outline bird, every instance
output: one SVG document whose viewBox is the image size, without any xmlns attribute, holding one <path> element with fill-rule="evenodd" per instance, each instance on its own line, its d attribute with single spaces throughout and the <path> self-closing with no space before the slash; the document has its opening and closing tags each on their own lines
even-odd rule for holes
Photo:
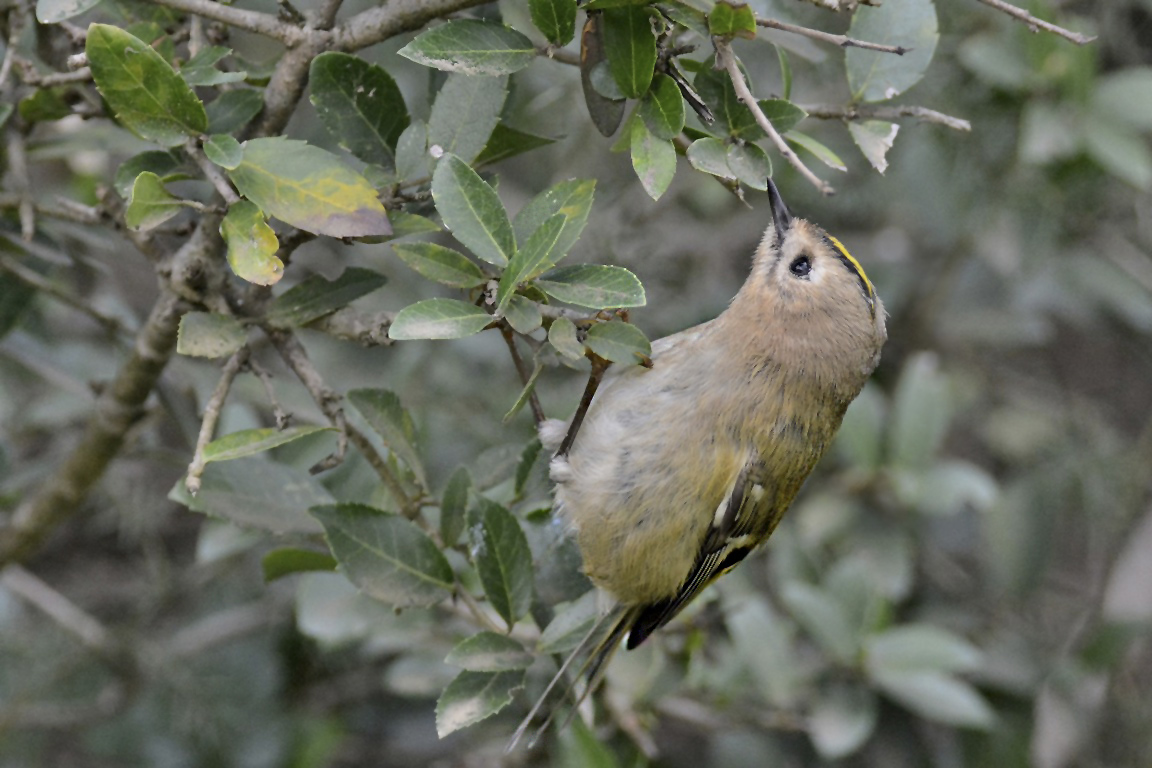
<svg viewBox="0 0 1152 768">
<path fill-rule="evenodd" d="M 588 655 L 586 696 L 619 643 L 632 650 L 675 617 L 706 588 L 763 544 L 770 536 L 833 439 L 848 408 L 878 364 L 887 333 L 885 309 L 863 267 L 835 237 L 807 219 L 792 217 L 774 182 L 768 181 L 771 221 L 753 256 L 750 274 L 729 305 L 717 318 L 653 342 L 649 366 L 612 366 L 603 377 L 574 434 L 571 429 L 550 464 L 555 510 L 576 541 L 588 579 L 611 599 L 611 626 Z M 554 447 L 565 423 L 559 425 L 541 438 Z"/>
</svg>

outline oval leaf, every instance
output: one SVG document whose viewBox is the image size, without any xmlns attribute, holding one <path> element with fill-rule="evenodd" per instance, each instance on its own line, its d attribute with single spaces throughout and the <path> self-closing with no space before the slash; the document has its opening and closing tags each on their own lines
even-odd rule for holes
<svg viewBox="0 0 1152 768">
<path fill-rule="evenodd" d="M 37 0 L 35 10 L 37 20 L 43 24 L 55 24 L 79 15 L 96 6 L 102 0 Z"/>
<path fill-rule="evenodd" d="M 142 138 L 166 146 L 175 146 L 206 131 L 208 120 L 204 106 L 189 86 L 162 56 L 141 40 L 117 27 L 101 24 L 92 24 L 88 31 L 85 50 L 96 86 L 119 121 L 127 128 Z"/>
<path fill-rule="evenodd" d="M 865 645 L 866 664 L 873 675 L 880 675 L 919 671 L 963 672 L 978 669 L 982 662 L 982 653 L 964 639 L 942 628 L 926 624 L 911 624 L 894 628 L 868 638 Z"/>
<path fill-rule="evenodd" d="M 285 444 L 314 433 L 326 431 L 336 431 L 334 427 L 314 426 L 301 426 L 284 429 L 264 428 L 242 430 L 222 437 L 207 444 L 203 451 L 203 462 L 226 461 L 253 455 Z"/>
<path fill-rule="evenodd" d="M 313 507 L 310 511 L 322 524 L 332 551 L 350 580 L 366 594 L 395 606 L 430 605 L 446 598 L 453 587 L 454 579 L 451 567 L 433 541 L 408 519 L 360 504 L 336 504 Z"/>
<path fill-rule="evenodd" d="M 604 49 L 613 77 L 625 97 L 638 99 L 647 92 L 652 81 L 657 52 L 656 42 L 646 8 L 633 5 L 605 10 L 603 14 L 603 33 Z"/>
<path fill-rule="evenodd" d="M 597 323 L 590 328 L 584 342 L 594 353 L 611 362 L 623 364 L 636 364 L 648 358 L 651 353 L 651 344 L 642 331 L 633 324 L 621 322 Z"/>
<path fill-rule="evenodd" d="M 398 313 L 389 329 L 389 337 L 395 340 L 436 339 L 455 339 L 470 336 L 486 328 L 492 321 L 492 317 L 481 308 L 467 302 L 450 299 L 428 299 L 406 307 Z"/>
<path fill-rule="evenodd" d="M 558 212 L 542 223 L 512 257 L 499 282 L 497 297 L 497 307 L 499 312 L 504 312 L 517 287 L 521 282 L 533 278 L 554 265 L 553 253 L 566 222 L 566 217 Z"/>
<path fill-rule="evenodd" d="M 203 312 L 189 312 L 182 316 L 178 331 L 177 352 L 184 355 L 209 358 L 217 358 L 231 355 L 237 351 L 247 342 L 247 331 L 235 317 L 220 314 Z"/>
<path fill-rule="evenodd" d="M 497 126 L 508 92 L 508 78 L 471 76 L 453 73 L 447 79 L 437 95 L 430 115 L 427 132 L 427 146 L 439 147 L 442 152 L 454 154 L 466 163 L 472 163 L 480 156 Z"/>
<path fill-rule="evenodd" d="M 480 721 L 500 711 L 512 701 L 514 693 L 523 687 L 524 672 L 520 670 L 499 672 L 462 672 L 447 686 L 437 702 L 436 713 L 436 725 L 438 737 L 443 738 L 456 731 Z"/>
<path fill-rule="evenodd" d="M 526 538 L 517 519 L 500 504 L 481 498 L 480 522 L 478 540 L 473 543 L 473 554 L 480 580 L 491 605 L 510 628 L 529 611 L 533 594 L 532 555 Z"/>
<path fill-rule="evenodd" d="M 684 100 L 678 87 L 673 79 L 665 75 L 658 75 L 653 82 L 652 86 L 639 105 L 639 115 L 651 133 L 659 139 L 671 140 L 678 137 L 684 126 L 685 118 Z"/>
<path fill-rule="evenodd" d="M 882 175 L 888 168 L 887 153 L 892 146 L 899 129 L 899 125 L 890 122 L 880 121 L 867 121 L 860 123 L 851 121 L 847 126 L 854 141 L 870 164 Z"/>
<path fill-rule="evenodd" d="M 456 469 L 450 477 L 443 493 L 440 510 L 440 529 L 441 541 L 445 547 L 450 547 L 456 544 L 465 527 L 468 496 L 472 481 L 467 468 L 462 466 Z"/>
<path fill-rule="evenodd" d="M 262 570 L 264 581 L 268 583 L 292 574 L 304 572 L 327 571 L 335 571 L 339 563 L 330 554 L 289 547 L 274 550 L 266 554 L 261 561 Z"/>
<path fill-rule="evenodd" d="M 157 226 L 177 215 L 183 207 L 181 200 L 170 194 L 165 188 L 161 179 L 154 173 L 146 170 L 137 176 L 132 187 L 129 203 L 124 213 L 125 223 L 129 228 L 138 231 L 148 230 Z"/>
<path fill-rule="evenodd" d="M 534 656 L 525 650 L 521 643 L 509 637 L 489 631 L 484 631 L 465 639 L 455 646 L 445 659 L 445 663 L 471 671 L 482 672 L 494 672 L 526 669 L 534 662 Z"/>
<path fill-rule="evenodd" d="M 696 140 L 689 147 L 686 153 L 689 163 L 697 170 L 722 178 L 735 180 L 735 175 L 728 165 L 727 156 L 727 147 L 724 142 L 719 139 L 708 137 Z"/>
<path fill-rule="evenodd" d="M 468 164 L 455 155 L 447 154 L 438 163 L 432 179 L 432 195 L 445 225 L 457 239 L 480 258 L 494 265 L 504 267 L 516 249 L 512 226 L 496 193 Z"/>
<path fill-rule="evenodd" d="M 854 47 L 846 49 L 846 66 L 849 85 L 854 101 L 874 102 L 890 99 L 905 91 L 921 79 L 929 65 L 939 38 L 936 12 L 932 0 L 886 0 L 880 7 L 862 6 L 855 10 L 847 35 L 853 38 L 886 45 L 903 47 L 911 50 L 901 55 Z"/>
<path fill-rule="evenodd" d="M 566 357 L 577 360 L 584 357 L 584 346 L 578 339 L 576 326 L 572 321 L 564 317 L 560 317 L 553 321 L 548 334 L 548 340 L 556 350 Z"/>
<path fill-rule="evenodd" d="M 309 78 L 311 93 L 310 99 L 326 129 L 340 144 L 364 162 L 389 167 L 393 166 L 396 143 L 409 123 L 409 115 L 402 95 L 394 79 L 382 68 L 349 54 L 331 51 L 319 55 L 312 61 Z"/>
<path fill-rule="evenodd" d="M 529 0 L 529 9 L 533 23 L 551 44 L 558 46 L 563 46 L 570 42 L 574 37 L 577 12 L 577 0 Z"/>
<path fill-rule="evenodd" d="M 209 464 L 205 469 L 198 494 L 187 501 L 189 508 L 194 511 L 222 518 L 241 526 L 279 533 L 293 532 L 318 533 L 322 530 L 316 520 L 307 514 L 307 510 L 315 505 L 332 503 L 332 497 L 321 484 L 305 472 L 280 464 L 256 458 L 243 458 L 235 461 Z"/>
<path fill-rule="evenodd" d="M 736 143 L 729 147 L 727 154 L 727 166 L 741 183 L 751 188 L 763 191 L 767 189 L 767 181 L 772 175 L 772 164 L 770 159 L 763 149 L 754 143 Z"/>
<path fill-rule="evenodd" d="M 382 389 L 358 389 L 347 393 L 348 400 L 364 418 L 375 432 L 381 436 L 389 450 L 405 463 L 421 484 L 426 484 L 423 467 L 416 444 L 416 433 L 413 420 L 395 393 Z"/>
<path fill-rule="evenodd" d="M 556 268 L 544 274 L 535 283 L 550 296 L 560 301 L 597 309 L 645 306 L 646 301 L 644 290 L 638 279 L 627 269 L 615 266 L 595 265 L 576 265 Z"/>
<path fill-rule="evenodd" d="M 955 726 L 982 729 L 991 728 L 995 721 L 995 715 L 991 707 L 979 692 L 968 683 L 946 674 L 938 672 L 917 672 L 881 676 L 875 679 L 876 684 L 890 697 L 924 718 Z"/>
<path fill-rule="evenodd" d="M 485 283 L 486 277 L 481 269 L 464 255 L 453 249 L 433 243 L 405 243 L 392 245 L 393 250 L 407 265 L 426 278 L 450 286 L 462 288 L 470 288 Z"/>
<path fill-rule="evenodd" d="M 668 188 L 674 176 L 676 165 L 676 151 L 671 141 L 659 139 L 649 131 L 643 120 L 635 119 L 631 121 L 631 158 L 634 169 L 645 190 L 653 200 L 658 200 Z"/>
<path fill-rule="evenodd" d="M 400 55 L 420 64 L 442 70 L 472 75 L 505 75 L 518 71 L 529 65 L 536 56 L 535 47 L 529 39 L 515 30 L 497 22 L 468 19 L 451 20 L 424 32 L 398 51 Z"/>
<path fill-rule="evenodd" d="M 566 255 L 577 241 L 585 226 L 592 206 L 596 181 L 589 179 L 570 179 L 559 183 L 539 194 L 523 207 L 513 220 L 516 243 L 522 243 L 548 219 L 558 213 L 565 214 L 564 228 L 553 249 L 554 260 L 558 261 Z"/>
<path fill-rule="evenodd" d="M 208 132 L 214 134 L 230 134 L 238 131 L 249 123 L 263 108 L 263 99 L 260 91 L 248 88 L 239 88 L 223 92 L 207 105 L 206 110 L 209 122 Z"/>
<path fill-rule="evenodd" d="M 217 133 L 204 142 L 203 148 L 206 156 L 215 164 L 229 170 L 235 169 L 243 159 L 243 149 L 238 141 L 230 135 Z"/>
<path fill-rule="evenodd" d="M 264 214 L 258 206 L 247 200 L 241 200 L 231 205 L 221 224 L 220 231 L 227 245 L 227 258 L 230 266 L 236 275 L 254 284 L 267 286 L 277 283 L 283 275 L 284 265 L 277 255 L 279 244 L 274 232 L 265 220 Z"/>
<path fill-rule="evenodd" d="M 353 301 L 374 291 L 386 284 L 387 278 L 379 273 L 365 268 L 349 267 L 336 280 L 330 281 L 320 275 L 312 275 L 273 300 L 268 306 L 265 317 L 270 325 L 282 328 L 290 328 L 304 325 L 346 306 Z"/>
<path fill-rule="evenodd" d="M 305 142 L 278 137 L 248 140 L 244 145 L 243 161 L 228 174 L 242 194 L 254 202 L 266 213 L 302 230 L 334 237 L 351 237 L 392 234 L 386 212 L 376 196 L 376 192 L 363 177 L 346 166 L 333 154 Z"/>
</svg>

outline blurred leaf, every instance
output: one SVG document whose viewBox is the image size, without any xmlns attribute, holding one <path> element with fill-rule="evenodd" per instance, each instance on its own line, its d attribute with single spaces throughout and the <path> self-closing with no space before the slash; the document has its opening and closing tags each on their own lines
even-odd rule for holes
<svg viewBox="0 0 1152 768">
<path fill-rule="evenodd" d="M 369 425 L 383 440 L 389 451 L 402 461 L 411 471 L 421 485 L 426 484 L 423 466 L 416 443 L 417 439 L 414 422 L 396 394 L 385 389 L 358 389 L 348 392 L 347 398 Z"/>
<path fill-rule="evenodd" d="M 388 281 L 385 276 L 372 270 L 356 267 L 350 267 L 345 269 L 337 279 L 330 281 L 318 274 L 311 275 L 269 303 L 265 315 L 265 320 L 274 327 L 289 328 L 302 326 L 346 306 L 352 302 L 382 287 Z"/>
<path fill-rule="evenodd" d="M 530 134 L 507 126 L 499 122 L 493 129 L 484 148 L 474 162 L 476 166 L 488 165 L 545 146 L 555 143 L 556 139 Z"/>
<path fill-rule="evenodd" d="M 857 652 L 860 639 L 853 630 L 839 604 L 823 591 L 811 585 L 797 581 L 791 581 L 783 585 L 781 592 L 782 601 L 792 615 L 829 654 L 842 663 L 850 663 Z"/>
<path fill-rule="evenodd" d="M 1092 109 L 1103 122 L 1118 121 L 1140 131 L 1152 131 L 1152 66 L 1123 68 L 1100 77 L 1092 94 Z"/>
<path fill-rule="evenodd" d="M 855 101 L 873 102 L 890 99 L 905 91 L 920 80 L 929 66 L 939 38 L 935 8 L 931 0 L 887 0 L 881 7 L 861 6 L 855 11 L 848 32 L 849 37 L 885 45 L 901 46 L 911 50 L 900 56 L 889 53 L 854 47 L 846 49 L 845 58 L 849 86 Z"/>
<path fill-rule="evenodd" d="M 187 500 L 188 507 L 194 511 L 225 519 L 246 528 L 255 528 L 276 533 L 319 533 L 322 527 L 306 513 L 314 505 L 332 503 L 332 497 L 322 485 L 307 473 L 278 463 L 256 458 L 243 458 L 235 461 L 209 464 L 205 469 L 200 489 L 195 497 Z"/>
<path fill-rule="evenodd" d="M 472 163 L 483 151 L 498 124 L 508 92 L 508 76 L 496 77 L 469 76 L 459 73 L 452 73 L 436 95 L 427 129 L 427 143 L 429 147 L 440 147 L 443 152 L 454 154 L 467 164 Z"/>
<path fill-rule="evenodd" d="M 978 669 L 982 663 L 982 653 L 964 639 L 938 626 L 927 624 L 905 624 L 867 638 L 865 642 L 865 662 L 870 674 L 875 678 L 923 671 L 946 672 L 966 672 Z"/>
<path fill-rule="evenodd" d="M 188 174 L 176 172 L 183 166 L 183 160 L 171 152 L 167 151 L 152 150 L 138 154 L 124 161 L 118 168 L 115 176 L 114 185 L 120 196 L 126 200 L 130 197 L 132 188 L 138 176 L 145 171 L 153 173 L 165 181 L 170 181 L 189 178 Z"/>
<path fill-rule="evenodd" d="M 882 465 L 884 457 L 883 451 L 884 431 L 887 410 L 886 403 L 883 396 L 874 385 L 866 385 L 854 401 L 849 405 L 834 443 L 852 465 L 871 471 L 877 470 Z"/>
<path fill-rule="evenodd" d="M 649 131 L 643 120 L 632 120 L 631 125 L 631 156 L 633 167 L 644 189 L 653 200 L 658 200 L 665 192 L 673 179 L 676 167 L 676 153 L 673 144 L 669 141 L 659 139 Z"/>
<path fill-rule="evenodd" d="M 316 506 L 309 511 L 323 524 L 328 542 L 347 577 L 366 594 L 397 607 L 434 604 L 446 598 L 455 583 L 452 569 L 434 542 L 421 530 L 405 518 L 360 504 L 341 503 Z"/>
<path fill-rule="evenodd" d="M 555 268 L 542 275 L 535 283 L 550 296 L 560 301 L 598 309 L 644 306 L 646 302 L 644 290 L 638 279 L 629 271 L 621 267 L 586 264 Z"/>
<path fill-rule="evenodd" d="M 527 669 L 534 662 L 534 656 L 525 650 L 521 643 L 509 637 L 488 631 L 484 631 L 464 639 L 455 646 L 445 659 L 445 663 L 475 672 L 495 672 Z"/>
<path fill-rule="evenodd" d="M 638 107 L 638 113 L 650 132 L 658 139 L 671 140 L 680 135 L 685 123 L 685 111 L 684 100 L 676 83 L 667 75 L 657 75 L 653 81 L 650 89 L 644 96 Z"/>
<path fill-rule="evenodd" d="M 349 54 L 329 50 L 312 60 L 309 77 L 311 93 L 310 99 L 326 129 L 343 147 L 365 162 L 391 168 L 394 163 L 394 151 L 400 135 L 409 124 L 409 115 L 402 95 L 394 79 L 382 68 Z"/>
<path fill-rule="evenodd" d="M 33 304 L 38 291 L 25 282 L 4 271 L 0 271 L 0 339 L 4 338 L 8 333 L 18 326 L 25 313 Z M 3 472 L 4 456 L 0 450 L 0 472 Z"/>
<path fill-rule="evenodd" d="M 686 154 L 690 164 L 697 170 L 722 178 L 735 180 L 735 175 L 728 164 L 727 153 L 727 145 L 719 139 L 709 137 L 695 140 L 689 147 Z"/>
<path fill-rule="evenodd" d="M 711 35 L 728 38 L 738 37 L 751 40 L 756 38 L 755 15 L 747 3 L 736 3 L 729 0 L 718 0 L 707 17 L 709 31 Z"/>
<path fill-rule="evenodd" d="M 481 672 L 463 671 L 451 682 L 437 701 L 436 714 L 437 736 L 443 738 L 456 731 L 480 721 L 500 711 L 512 701 L 513 694 L 523 687 L 524 671 L 518 670 L 501 672 Z"/>
<path fill-rule="evenodd" d="M 842 160 L 831 150 L 823 144 L 805 134 L 790 129 L 784 137 L 790 142 L 806 150 L 827 166 L 835 170 L 846 172 L 847 168 Z"/>
<path fill-rule="evenodd" d="M 450 286 L 462 288 L 470 288 L 484 283 L 486 278 L 480 267 L 456 250 L 432 243 L 398 243 L 392 245 L 394 252 L 411 268 L 426 278 Z"/>
<path fill-rule="evenodd" d="M 243 162 L 228 174 L 241 193 L 270 215 L 308 232 L 335 237 L 349 237 L 390 234 L 391 230 L 385 210 L 377 198 L 375 191 L 362 176 L 346 166 L 333 154 L 305 142 L 278 137 L 247 140 L 244 145 Z"/>
<path fill-rule="evenodd" d="M 567 45 L 574 38 L 577 12 L 577 5 L 576 0 L 528 0 L 529 8 L 533 23 L 536 27 L 552 45 L 559 46 Z"/>
<path fill-rule="evenodd" d="M 560 317 L 553 321 L 549 329 L 548 340 L 556 350 L 566 357 L 573 359 L 580 359 L 584 357 L 584 346 L 578 339 L 575 325 L 568 318 Z"/>
<path fill-rule="evenodd" d="M 243 149 L 238 141 L 230 135 L 224 134 L 216 134 L 211 136 L 204 142 L 203 147 L 205 154 L 211 162 L 228 170 L 232 170 L 239 166 L 243 158 Z"/>
<path fill-rule="evenodd" d="M 959 61 L 967 68 L 989 84 L 1003 88 L 1012 89 L 1024 88 L 1031 74 L 1023 47 L 1007 43 L 1003 36 L 995 33 L 971 35 L 963 41 L 958 48 L 957 54 Z"/>
<path fill-rule="evenodd" d="M 1093 115 L 1084 129 L 1084 139 L 1087 152 L 1100 166 L 1113 175 L 1140 190 L 1152 190 L 1152 150 L 1149 150 L 1147 140 L 1133 129 L 1117 123 L 1111 116 Z"/>
<path fill-rule="evenodd" d="M 455 19 L 426 30 L 398 51 L 399 55 L 426 66 L 467 75 L 506 75 L 521 70 L 532 62 L 536 55 L 535 47 L 529 39 L 514 29 L 494 21 L 467 19 Z"/>
<path fill-rule="evenodd" d="M 953 726 L 980 729 L 991 729 L 996 721 L 995 713 L 977 690 L 967 683 L 942 672 L 926 671 L 885 675 L 878 678 L 874 681 L 888 696 L 902 704 L 916 714 L 927 719 Z"/>
<path fill-rule="evenodd" d="M 537 276 L 555 264 L 554 252 L 567 222 L 567 218 L 562 212 L 553 215 L 541 224 L 514 253 L 500 279 L 497 294 L 497 311 L 504 312 L 517 287 L 520 283 Z"/>
<path fill-rule="evenodd" d="M 651 344 L 643 332 L 633 324 L 621 322 L 596 323 L 589 329 L 585 339 L 586 346 L 599 356 L 614 363 L 632 365 L 647 359 L 651 354 Z"/>
<path fill-rule="evenodd" d="M 825 760 L 839 759 L 855 753 L 873 735 L 878 719 L 878 709 L 876 697 L 867 689 L 858 685 L 840 684 L 822 692 L 816 701 L 808 720 L 808 731 L 814 747 Z"/>
<path fill-rule="evenodd" d="M 925 513 L 939 515 L 949 515 L 956 514 L 969 507 L 982 512 L 994 503 L 998 495 L 998 486 L 995 479 L 981 468 L 964 461 L 944 461 L 922 470 L 895 470 L 890 477 L 897 496 L 906 504 Z"/>
<path fill-rule="evenodd" d="M 556 768 L 619 768 L 622 764 L 613 749 L 595 733 L 579 718 L 574 718 L 569 727 L 561 730 L 558 736 L 560 747 L 555 752 L 560 760 Z"/>
<path fill-rule="evenodd" d="M 534 438 L 525 445 L 520 456 L 520 460 L 517 465 L 514 486 L 514 492 L 518 497 L 523 492 L 533 467 L 542 450 L 542 445 L 539 438 Z"/>
<path fill-rule="evenodd" d="M 205 446 L 203 452 L 203 462 L 227 461 L 254 455 L 318 432 L 337 431 L 334 427 L 320 426 L 300 426 L 283 429 L 267 428 L 247 429 L 232 433 L 212 441 Z"/>
<path fill-rule="evenodd" d="M 451 475 L 443 493 L 440 511 L 440 533 L 442 542 L 445 547 L 451 547 L 456 544 L 464 530 L 466 522 L 466 513 L 469 491 L 472 482 L 467 467 L 460 466 Z"/>
<path fill-rule="evenodd" d="M 233 316 L 204 312 L 188 312 L 181 317 L 178 333 L 177 350 L 179 354 L 197 357 L 218 358 L 232 355 L 247 342 L 247 332 L 243 325 Z"/>
<path fill-rule="evenodd" d="M 727 165 L 731 171 L 741 183 L 751 188 L 763 191 L 767 189 L 767 181 L 772 175 L 772 163 L 765 151 L 755 144 L 749 143 L 742 144 L 735 143 L 728 148 L 727 155 Z"/>
<path fill-rule="evenodd" d="M 230 206 L 221 224 L 220 230 L 227 247 L 227 258 L 232 271 L 243 279 L 256 285 L 271 286 L 283 277 L 284 265 L 278 256 L 279 242 L 274 232 L 266 222 L 264 212 L 255 204 L 247 200 L 240 200 Z"/>
<path fill-rule="evenodd" d="M 1067 158 L 1081 150 L 1084 139 L 1084 132 L 1079 117 L 1067 109 L 1041 101 L 1030 101 L 1023 106 L 1018 147 L 1019 156 L 1023 162 L 1041 164 Z"/>
<path fill-rule="evenodd" d="M 432 194 L 445 225 L 454 237 L 482 259 L 496 266 L 505 267 L 516 249 L 512 226 L 496 193 L 465 161 L 448 153 L 438 163 L 432 179 Z"/>
<path fill-rule="evenodd" d="M 609 9 L 603 12 L 603 39 L 607 58 L 614 78 L 626 98 L 638 99 L 646 93 L 652 81 L 656 59 L 657 50 L 648 12 L 646 8 L 635 6 L 628 6 Z"/>
<path fill-rule="evenodd" d="M 595 590 L 591 590 L 564 606 L 557 606 L 556 614 L 541 634 L 536 652 L 543 654 L 556 654 L 574 650 L 585 638 L 598 618 Z"/>
<path fill-rule="evenodd" d="M 541 326 L 543 320 L 539 307 L 535 302 L 520 295 L 512 295 L 508 305 L 505 309 L 505 318 L 516 332 L 527 335 Z"/>
<path fill-rule="evenodd" d="M 185 82 L 160 55 L 145 43 L 122 29 L 104 24 L 92 24 L 87 31 L 86 54 L 96 86 L 119 121 L 127 128 L 142 138 L 166 146 L 175 146 L 206 131 L 208 122 L 204 106 Z"/>
<path fill-rule="evenodd" d="M 794 643 L 795 627 L 787 618 L 776 613 L 768 602 L 759 596 L 743 595 L 726 605 L 724 620 L 739 659 L 742 663 L 741 672 L 746 668 L 751 674 L 753 684 L 759 689 L 770 704 L 782 708 L 795 708 L 802 699 L 806 682 L 804 668 Z"/>
<path fill-rule="evenodd" d="M 1152 508 L 1149 508 L 1127 539 L 1111 567 L 1102 601 L 1102 614 L 1108 621 L 1147 625 L 1152 618 L 1152 591 L 1147 586 L 1152 583 Z"/>
<path fill-rule="evenodd" d="M 35 8 L 36 19 L 42 24 L 55 24 L 77 16 L 93 8 L 101 2 L 101 0 L 37 0 Z"/>
<path fill-rule="evenodd" d="M 179 214 L 184 206 L 181 200 L 170 194 L 165 188 L 161 179 L 155 173 L 144 171 L 136 177 L 124 216 L 126 226 L 136 231 L 152 229 Z"/>
<path fill-rule="evenodd" d="M 20 116 L 27 123 L 56 121 L 70 115 L 74 112 L 64 97 L 67 89 L 59 88 L 40 88 L 19 101 L 17 109 Z"/>
<path fill-rule="evenodd" d="M 263 98 L 260 91 L 249 88 L 238 88 L 220 93 L 205 107 L 208 120 L 208 133 L 217 134 L 234 134 L 247 125 L 263 108 Z"/>
<path fill-rule="evenodd" d="M 852 122 L 848 124 L 849 133 L 864 156 L 877 171 L 883 175 L 889 165 L 886 156 L 891 147 L 899 130 L 898 124 L 882 121 L 871 120 L 862 122 Z"/>
<path fill-rule="evenodd" d="M 338 565 L 337 561 L 330 554 L 295 548 L 280 548 L 267 553 L 261 560 L 263 577 L 266 584 L 292 574 L 304 572 L 327 571 L 335 571 Z"/>
<path fill-rule="evenodd" d="M 408 306 L 398 312 L 389 329 L 389 337 L 394 340 L 445 339 L 463 338 L 479 332 L 489 325 L 493 318 L 482 308 L 464 301 L 449 299 L 427 299 Z"/>
<path fill-rule="evenodd" d="M 473 543 L 473 555 L 481 582 L 490 604 L 505 621 L 510 628 L 529 611 L 533 594 L 533 573 L 531 552 L 518 520 L 505 507 L 481 497 L 479 530 Z"/>
<path fill-rule="evenodd" d="M 938 360 L 933 353 L 921 352 L 909 358 L 899 379 L 893 397 L 888 445 L 890 462 L 898 466 L 922 468 L 932 463 L 948 432 L 952 409 L 948 383 L 938 369 Z"/>
<path fill-rule="evenodd" d="M 227 72 L 217 69 L 215 64 L 233 53 L 231 49 L 220 46 L 205 46 L 183 65 L 180 70 L 180 74 L 189 86 L 212 86 L 243 81 L 247 77 L 247 72 Z"/>
</svg>

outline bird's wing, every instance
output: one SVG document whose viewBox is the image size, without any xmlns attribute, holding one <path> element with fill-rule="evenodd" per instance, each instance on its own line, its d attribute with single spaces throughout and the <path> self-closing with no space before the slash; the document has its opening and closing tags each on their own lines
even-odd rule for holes
<svg viewBox="0 0 1152 768">
<path fill-rule="evenodd" d="M 709 584 L 735 566 L 768 537 L 782 513 L 783 509 L 774 509 L 778 496 L 770 486 L 770 473 L 757 455 L 745 464 L 734 483 L 722 511 L 718 510 L 716 518 L 701 544 L 695 565 L 674 597 L 636 609 L 627 640 L 627 649 L 635 648 L 653 632 L 670 621 Z"/>
</svg>

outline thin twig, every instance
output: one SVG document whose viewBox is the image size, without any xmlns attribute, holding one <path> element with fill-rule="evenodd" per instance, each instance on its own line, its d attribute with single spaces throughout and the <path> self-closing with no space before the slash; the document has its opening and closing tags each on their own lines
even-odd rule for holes
<svg viewBox="0 0 1152 768">
<path fill-rule="evenodd" d="M 367 346 L 390 346 L 395 342 L 388 335 L 389 329 L 395 316 L 393 312 L 362 313 L 347 306 L 310 323 L 305 327 L 323 332 L 333 337 L 355 342 Z"/>
<path fill-rule="evenodd" d="M 787 144 L 764 114 L 748 87 L 729 43 L 715 38 L 714 43 L 718 62 L 727 70 L 739 100 L 748 107 L 757 123 L 768 135 L 775 145 L 780 154 L 825 196 L 834 194 L 833 188 L 813 173 Z"/>
<path fill-rule="evenodd" d="M 0 253 L 0 269 L 8 272 L 37 290 L 90 317 L 106 329 L 110 333 L 123 335 L 126 331 L 119 319 L 104 314 L 92 307 L 91 303 L 71 294 L 35 271 L 18 262 L 4 253 Z"/>
<path fill-rule="evenodd" d="M 943 125 L 955 130 L 967 132 L 972 129 L 969 121 L 919 106 L 890 106 L 861 104 L 857 105 L 834 106 L 828 105 L 802 106 L 809 116 L 819 119 L 840 119 L 850 121 L 875 119 L 892 121 L 901 118 L 910 117 L 925 122 Z"/>
<path fill-rule="evenodd" d="M 1097 36 L 1086 36 L 1079 33 L 1075 33 L 1057 25 L 1039 19 L 1022 9 L 1001 0 L 979 0 L 979 1 L 1008 15 L 1028 25 L 1034 33 L 1041 29 L 1053 33 L 1078 45 L 1084 45 L 1096 40 Z"/>
<path fill-rule="evenodd" d="M 21 69 L 21 78 L 25 84 L 40 87 L 48 87 L 87 82 L 93 79 L 91 70 L 86 67 L 70 72 L 59 72 L 46 75 L 41 75 L 30 67 Z"/>
<path fill-rule="evenodd" d="M 22 240 L 31 241 L 35 233 L 35 211 L 31 195 L 31 189 L 27 163 L 25 135 L 15 120 L 10 120 L 7 132 L 7 150 L 8 168 L 19 202 L 17 206 Z"/>
<path fill-rule="evenodd" d="M 516 347 L 515 334 L 505 320 L 500 327 L 501 333 L 507 345 L 514 364 L 521 379 L 522 386 L 527 387 L 534 377 Z M 529 394 L 529 403 L 532 410 L 534 420 L 537 427 L 545 421 L 546 417 L 534 388 Z"/>
<path fill-rule="evenodd" d="M 208 159 L 195 139 L 189 139 L 185 144 L 184 149 L 202 171 L 206 177 L 228 205 L 233 205 L 241 199 L 219 168 Z"/>
<path fill-rule="evenodd" d="M 469 609 L 472 617 L 481 625 L 490 631 L 500 634 L 505 634 L 506 629 L 497 624 L 488 614 L 474 597 L 463 584 L 457 582 L 456 589 L 456 593 Z"/>
<path fill-rule="evenodd" d="M 248 359 L 247 368 L 258 378 L 263 386 L 267 398 L 272 407 L 277 429 L 284 430 L 291 424 L 292 414 L 286 411 L 278 400 L 273 386 L 271 373 L 254 359 Z"/>
<path fill-rule="evenodd" d="M 75 637 L 87 648 L 102 656 L 109 657 L 118 656 L 122 650 L 112 634 L 94 617 L 30 572 L 18 565 L 8 565 L 0 575 L 0 585 L 50 617 L 58 625 Z"/>
<path fill-rule="evenodd" d="M 306 35 L 305 31 L 295 25 L 280 21 L 276 15 L 241 9 L 211 0 L 151 0 L 154 4 L 193 14 L 251 32 L 271 37 L 290 47 L 299 44 Z"/>
<path fill-rule="evenodd" d="M 853 47 L 895 54 L 901 56 L 913 49 L 900 46 L 891 46 L 859 40 L 842 35 L 828 33 L 822 31 L 771 19 L 763 19 L 757 18 L 756 25 L 800 35 L 836 45 L 844 48 Z"/>
<path fill-rule="evenodd" d="M 234 353 L 225 364 L 216 387 L 206 405 L 192 460 L 188 468 L 185 483 L 188 492 L 194 497 L 201 487 L 201 479 L 206 463 L 204 456 L 204 449 L 212 439 L 221 415 L 224 403 L 230 391 L 235 378 L 246 362 L 250 353 L 249 347 L 245 345 Z"/>
</svg>

